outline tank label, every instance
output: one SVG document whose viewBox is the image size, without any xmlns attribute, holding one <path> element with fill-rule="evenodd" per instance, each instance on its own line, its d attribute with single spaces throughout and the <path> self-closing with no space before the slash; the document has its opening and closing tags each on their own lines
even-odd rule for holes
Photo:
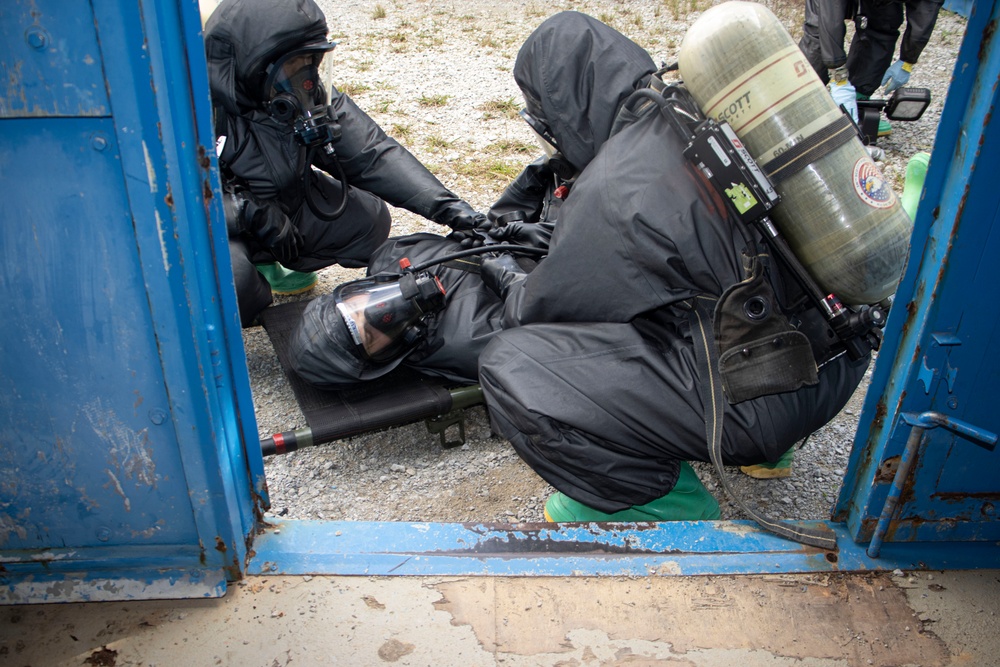
<svg viewBox="0 0 1000 667">
<path fill-rule="evenodd" d="M 797 45 L 792 45 L 775 53 L 769 58 L 741 75 L 732 83 L 710 99 L 705 106 L 706 115 L 720 121 L 727 121 L 739 135 L 749 132 L 774 114 L 822 85 Z"/>
<path fill-rule="evenodd" d="M 874 208 L 883 209 L 891 207 L 895 202 L 895 196 L 893 191 L 869 156 L 865 156 L 855 163 L 853 171 L 853 183 L 856 192 L 863 202 Z"/>
</svg>

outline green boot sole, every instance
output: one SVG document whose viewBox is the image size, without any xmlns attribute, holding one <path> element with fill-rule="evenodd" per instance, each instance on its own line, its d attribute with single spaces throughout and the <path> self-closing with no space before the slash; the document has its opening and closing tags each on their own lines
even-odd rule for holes
<svg viewBox="0 0 1000 667">
<path fill-rule="evenodd" d="M 578 502 L 559 492 L 549 497 L 545 504 L 544 515 L 548 522 L 647 522 L 716 520 L 721 517 L 718 501 L 707 491 L 688 462 L 681 462 L 677 484 L 668 494 L 649 503 L 633 507 L 613 513 L 605 513 Z"/>
<path fill-rule="evenodd" d="M 303 293 L 312 289 L 318 283 L 318 275 L 314 272 L 299 272 L 288 269 L 277 263 L 257 264 L 256 268 L 268 282 L 274 294 L 283 295 L 291 295 Z"/>
<path fill-rule="evenodd" d="M 786 478 L 791 476 L 792 472 L 792 466 L 794 455 L 794 447 L 786 451 L 775 463 L 764 463 L 746 466 L 741 466 L 740 469 L 744 474 L 756 479 L 767 479 Z"/>
</svg>

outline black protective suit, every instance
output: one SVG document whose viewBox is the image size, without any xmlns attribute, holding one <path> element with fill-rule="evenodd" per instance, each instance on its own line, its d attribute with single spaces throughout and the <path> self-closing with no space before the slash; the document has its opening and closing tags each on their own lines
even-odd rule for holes
<svg viewBox="0 0 1000 667">
<path fill-rule="evenodd" d="M 591 155 L 561 208 L 547 257 L 537 268 L 509 285 L 503 313 L 504 331 L 494 336 L 480 357 L 480 377 L 494 430 L 510 440 L 521 457 L 540 475 L 565 495 L 606 513 L 653 501 L 669 492 L 677 481 L 680 460 L 708 460 L 705 419 L 691 331 L 690 300 L 700 294 L 716 298 L 732 285 L 746 279 L 748 257 L 756 256 L 767 282 L 789 305 L 794 289 L 738 229 L 720 199 L 681 153 L 685 144 L 653 104 L 621 115 L 612 134 L 612 123 L 620 104 L 613 72 L 625 71 L 641 49 L 621 34 L 582 14 L 566 11 L 547 20 L 526 40 L 514 69 L 533 115 L 545 121 L 565 155 Z M 750 464 L 776 460 L 796 442 L 837 415 L 861 380 L 869 359 L 851 362 L 843 355 L 831 359 L 818 343 L 814 352 L 824 360 L 816 384 L 726 405 L 722 454 L 727 464 Z M 567 55 L 565 45 L 596 44 L 585 57 Z M 806 306 L 803 321 L 816 311 Z"/>
<path fill-rule="evenodd" d="M 476 211 L 440 183 L 425 167 L 342 92 L 331 89 L 330 105 L 336 113 L 342 135 L 334 145 L 336 156 L 303 147 L 288 124 L 274 120 L 266 110 L 261 85 L 264 71 L 275 59 L 305 44 L 327 39 L 327 23 L 314 1 L 224 0 L 207 21 L 205 35 L 211 90 L 215 109 L 223 183 L 227 192 L 238 194 L 238 204 L 227 206 L 227 223 L 230 229 L 231 253 L 242 322 L 247 327 L 271 301 L 270 287 L 253 264 L 279 261 L 286 267 L 307 272 L 338 263 L 349 268 L 366 266 L 372 253 L 389 236 L 390 216 L 385 201 L 452 228 L 469 228 L 478 222 Z M 247 230 L 239 206 L 255 209 L 276 204 L 289 219 L 300 237 L 293 253 L 278 253 L 266 240 Z M 333 222 L 318 217 L 305 203 L 306 188 L 312 188 L 328 211 L 340 201 L 342 188 L 334 161 L 339 162 L 348 183 L 347 211 Z"/>
<path fill-rule="evenodd" d="M 619 105 L 638 88 L 645 88 L 657 68 L 646 52 L 630 41 L 620 42 L 617 32 L 581 14 L 569 13 L 565 17 L 593 29 L 581 31 L 579 40 L 562 45 L 560 60 L 553 63 L 552 74 L 560 76 L 560 61 L 588 63 L 588 75 L 581 78 L 572 64 L 565 75 L 580 79 L 580 89 L 556 87 L 551 95 L 527 94 L 543 86 L 529 79 L 538 73 L 528 68 L 516 68 L 515 79 L 526 92 L 527 110 L 539 119 L 563 106 L 579 109 L 581 104 L 589 106 L 572 130 L 573 139 L 555 160 L 561 161 L 564 178 L 556 175 L 550 159 L 542 158 L 531 163 L 511 182 L 487 214 L 491 222 L 511 212 L 524 212 L 525 222 L 494 228 L 490 233 L 496 241 L 545 249 L 565 197 L 574 187 L 571 173 L 586 168 L 610 133 Z M 426 318 L 427 330 L 422 342 L 406 357 L 384 365 L 360 361 L 338 339 L 337 313 L 330 305 L 333 296 L 319 296 L 308 308 L 291 346 L 293 364 L 298 374 L 319 387 L 340 387 L 381 376 L 402 364 L 424 373 L 463 383 L 478 382 L 478 355 L 501 327 L 502 305 L 495 286 L 488 289 L 480 277 L 478 256 L 431 268 L 446 289 L 445 309 Z M 455 242 L 430 234 L 418 234 L 389 240 L 374 253 L 367 275 L 396 273 L 399 259 L 405 256 L 415 265 L 461 249 Z M 519 257 L 519 269 L 529 272 L 536 266 L 536 255 Z"/>
<path fill-rule="evenodd" d="M 905 62 L 915 65 L 932 34 L 943 0 L 806 0 L 804 26 L 799 46 L 824 83 L 828 83 L 829 75 L 828 70 L 847 65 L 850 81 L 859 94 L 870 97 L 882 84 L 883 75 L 892 63 L 905 12 L 906 27 L 900 47 L 899 58 Z M 855 22 L 856 31 L 847 53 L 844 46 L 847 19 Z"/>
<path fill-rule="evenodd" d="M 406 354 L 387 362 L 379 363 L 359 358 L 345 333 L 341 316 L 336 310 L 334 294 L 321 295 L 310 302 L 292 339 L 289 350 L 293 368 L 304 379 L 320 387 L 338 389 L 381 377 L 403 364 L 428 375 L 441 377 L 458 384 L 475 384 L 479 353 L 500 328 L 501 301 L 483 284 L 478 272 L 478 258 L 470 257 L 436 265 L 428 270 L 440 280 L 445 290 L 445 304 L 442 310 L 424 317 L 426 332 L 418 344 Z M 387 240 L 372 256 L 367 275 L 399 275 L 399 259 L 407 257 L 414 266 L 462 250 L 458 241 L 433 234 L 419 233 Z"/>
</svg>

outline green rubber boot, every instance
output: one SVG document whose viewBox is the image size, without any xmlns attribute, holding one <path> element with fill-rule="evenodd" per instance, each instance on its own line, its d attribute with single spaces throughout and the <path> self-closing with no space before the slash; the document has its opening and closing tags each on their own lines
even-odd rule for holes
<svg viewBox="0 0 1000 667">
<path fill-rule="evenodd" d="M 650 522 L 673 521 L 716 520 L 721 516 L 718 501 L 707 491 L 688 462 L 681 462 L 678 480 L 674 488 L 666 495 L 643 505 L 633 507 L 613 513 L 605 513 L 578 502 L 559 492 L 555 493 L 547 499 L 544 509 L 544 516 L 548 522 Z"/>
<path fill-rule="evenodd" d="M 786 478 L 791 476 L 794 453 L 794 446 L 787 451 L 775 463 L 764 463 L 746 466 L 741 466 L 740 469 L 744 474 L 756 479 L 765 479 Z"/>
<path fill-rule="evenodd" d="M 280 295 L 291 295 L 303 293 L 312 289 L 318 283 L 318 275 L 314 272 L 299 272 L 287 269 L 277 262 L 268 264 L 257 264 L 256 268 L 263 275 L 270 285 L 273 293 Z"/>
<path fill-rule="evenodd" d="M 901 204 L 911 220 L 915 219 L 930 159 L 930 154 L 926 152 L 918 152 L 908 160 L 906 169 L 903 192 L 901 198 Z"/>
<path fill-rule="evenodd" d="M 892 129 L 891 125 L 888 120 L 884 119 L 880 119 L 879 122 L 877 134 L 878 137 L 882 137 L 890 135 L 892 133 Z"/>
</svg>

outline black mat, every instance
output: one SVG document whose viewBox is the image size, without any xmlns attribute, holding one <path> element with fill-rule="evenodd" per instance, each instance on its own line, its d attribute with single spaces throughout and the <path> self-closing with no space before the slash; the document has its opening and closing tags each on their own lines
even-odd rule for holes
<svg viewBox="0 0 1000 667">
<path fill-rule="evenodd" d="M 292 334 L 309 300 L 300 300 L 266 308 L 260 315 L 260 319 L 269 336 L 284 371 L 316 442 L 327 442 L 349 436 L 401 425 L 447 413 L 451 410 L 453 401 L 446 380 L 426 377 L 407 369 L 399 369 L 381 378 L 359 384 L 354 388 L 333 391 L 320 389 L 308 383 L 295 373 L 289 365 L 288 346 Z"/>
</svg>

